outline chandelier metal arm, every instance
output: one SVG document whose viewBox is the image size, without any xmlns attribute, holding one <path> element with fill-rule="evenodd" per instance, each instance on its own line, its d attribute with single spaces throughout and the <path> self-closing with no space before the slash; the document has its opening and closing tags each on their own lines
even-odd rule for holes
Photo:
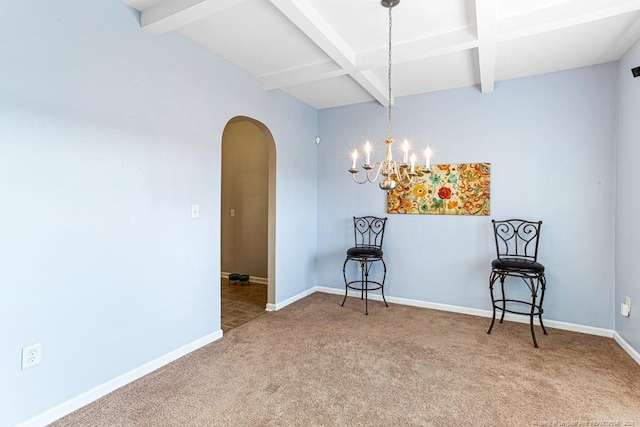
<svg viewBox="0 0 640 427">
<path fill-rule="evenodd" d="M 382 167 L 382 162 L 377 162 L 372 165 L 367 165 L 363 166 L 366 176 L 364 180 L 360 181 L 356 179 L 356 174 L 360 171 L 357 169 L 350 169 L 349 172 L 351 172 L 353 180 L 358 184 L 373 183 L 377 180 L 380 174 Z M 376 170 L 375 176 L 372 176 L 374 170 Z"/>
</svg>

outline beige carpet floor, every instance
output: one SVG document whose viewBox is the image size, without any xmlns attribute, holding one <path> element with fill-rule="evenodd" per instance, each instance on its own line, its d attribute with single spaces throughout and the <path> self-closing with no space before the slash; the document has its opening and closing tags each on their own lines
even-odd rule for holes
<svg viewBox="0 0 640 427">
<path fill-rule="evenodd" d="M 351 297 L 343 308 L 340 296 L 316 293 L 277 312 L 268 313 L 225 334 L 224 338 L 198 350 L 114 392 L 56 422 L 54 426 L 483 426 L 594 426 L 599 425 L 640 426 L 640 366 L 611 339 L 548 328 L 549 336 L 538 335 L 539 349 L 532 348 L 528 325 L 509 322 L 497 325 L 491 335 L 486 335 L 489 319 L 412 307 L 371 302 L 369 316 L 365 316 L 363 302 Z"/>
</svg>

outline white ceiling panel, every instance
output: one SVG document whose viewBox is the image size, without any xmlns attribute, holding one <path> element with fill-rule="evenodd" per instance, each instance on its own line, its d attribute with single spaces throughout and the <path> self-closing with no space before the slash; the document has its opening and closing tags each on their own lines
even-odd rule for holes
<svg viewBox="0 0 640 427">
<path fill-rule="evenodd" d="M 441 55 L 407 63 L 394 65 L 392 71 L 392 82 L 393 96 L 401 96 L 475 85 L 479 83 L 477 64 L 477 54 L 474 49 L 445 55 Z M 381 81 L 386 81 L 387 69 L 376 69 L 374 73 Z"/>
<path fill-rule="evenodd" d="M 640 37 L 640 0 L 402 0 L 393 10 L 394 95 L 415 94 L 477 84 L 483 93 L 494 91 L 494 81 L 551 72 L 616 60 Z M 386 105 L 388 96 L 386 73 L 388 34 L 388 9 L 382 7 L 379 0 L 122 0 L 141 12 L 141 26 L 154 35 L 175 31 L 255 75 L 264 90 L 282 89 L 312 106 L 322 108 L 371 101 Z"/>
<path fill-rule="evenodd" d="M 244 1 L 239 5 L 193 23 L 180 29 L 180 33 L 213 52 L 236 64 L 255 75 L 271 74 L 277 71 L 297 68 L 301 65 L 311 64 L 328 60 L 327 55 L 304 35 L 268 1 L 254 1 Z"/>
<path fill-rule="evenodd" d="M 564 28 L 556 31 L 539 34 L 534 36 L 506 41 L 498 44 L 496 58 L 496 80 L 503 80 L 604 63 L 619 59 L 621 49 L 625 51 L 628 46 L 620 48 L 619 44 L 624 40 L 623 35 L 626 29 L 632 28 L 639 18 L 638 12 Z"/>
<path fill-rule="evenodd" d="M 498 0 L 498 15 L 500 19 L 532 12 L 538 10 L 547 9 L 565 3 L 569 3 L 577 0 L 539 0 L 535 1 L 525 0 Z"/>
<path fill-rule="evenodd" d="M 406 4 L 404 3 L 393 9 L 393 43 L 403 43 L 422 38 L 451 32 L 475 26 L 473 0 L 432 0 L 428 1 L 412 0 L 405 0 Z M 387 46 L 388 42 L 388 9 L 381 7 L 380 2 L 375 0 L 321 0 L 313 2 L 319 14 L 330 23 L 336 32 L 340 34 L 346 43 L 356 52 Z"/>
<path fill-rule="evenodd" d="M 343 76 L 296 86 L 287 87 L 285 91 L 293 96 L 314 107 L 320 109 L 340 106 L 363 102 L 373 101 L 375 99 L 349 76 Z"/>
</svg>

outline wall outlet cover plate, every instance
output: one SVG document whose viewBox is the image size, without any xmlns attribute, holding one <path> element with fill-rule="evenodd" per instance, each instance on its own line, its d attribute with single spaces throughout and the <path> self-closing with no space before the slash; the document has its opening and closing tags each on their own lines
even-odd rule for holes
<svg viewBox="0 0 640 427">
<path fill-rule="evenodd" d="M 22 368 L 23 370 L 37 365 L 41 363 L 42 354 L 41 343 L 38 343 L 27 347 L 23 347 L 22 352 Z"/>
</svg>

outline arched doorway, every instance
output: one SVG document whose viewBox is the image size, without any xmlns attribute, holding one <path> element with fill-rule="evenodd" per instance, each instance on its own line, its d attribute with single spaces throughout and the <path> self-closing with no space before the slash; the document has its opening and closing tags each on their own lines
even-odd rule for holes
<svg viewBox="0 0 640 427">
<path fill-rule="evenodd" d="M 250 275 L 252 283 L 267 285 L 266 309 L 275 305 L 275 221 L 276 159 L 275 144 L 272 134 L 264 124 L 250 117 L 238 116 L 231 119 L 225 127 L 222 138 L 221 199 L 221 268 L 223 276 L 230 273 L 238 273 Z M 222 314 L 224 331 L 225 310 L 223 306 Z"/>
</svg>

